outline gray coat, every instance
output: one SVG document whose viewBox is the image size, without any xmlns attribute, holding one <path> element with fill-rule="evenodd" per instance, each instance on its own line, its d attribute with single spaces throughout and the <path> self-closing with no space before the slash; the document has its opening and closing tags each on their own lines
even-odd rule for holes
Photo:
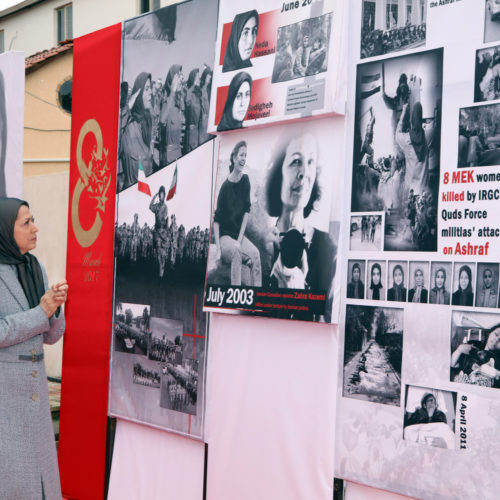
<svg viewBox="0 0 500 500">
<path fill-rule="evenodd" d="M 65 321 L 62 311 L 58 318 L 48 318 L 40 306 L 30 309 L 24 292 L 18 280 L 15 266 L 0 264 L 0 499 L 5 500 L 42 500 L 42 480 L 46 500 L 58 500 L 62 498 L 61 493 L 56 450 L 49 404 L 47 380 L 44 361 L 19 360 L 19 355 L 31 355 L 43 352 L 43 343 L 52 344 L 59 340 L 65 330 Z M 45 270 L 42 268 L 46 290 L 48 286 Z"/>
</svg>

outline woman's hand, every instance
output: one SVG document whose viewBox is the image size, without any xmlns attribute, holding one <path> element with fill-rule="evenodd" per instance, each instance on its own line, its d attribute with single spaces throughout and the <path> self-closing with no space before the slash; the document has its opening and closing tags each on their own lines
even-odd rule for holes
<svg viewBox="0 0 500 500">
<path fill-rule="evenodd" d="M 46 314 L 48 318 L 51 318 L 60 306 L 66 301 L 67 297 L 68 285 L 65 279 L 50 288 L 41 298 L 40 305 Z"/>
</svg>

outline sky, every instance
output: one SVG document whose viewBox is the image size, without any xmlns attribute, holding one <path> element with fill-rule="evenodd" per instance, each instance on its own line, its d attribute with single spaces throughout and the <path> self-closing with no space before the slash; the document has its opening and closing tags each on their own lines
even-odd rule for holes
<svg viewBox="0 0 500 500">
<path fill-rule="evenodd" d="M 20 0 L 0 0 L 0 10 L 3 10 L 8 8 L 14 5 L 22 3 Z"/>
</svg>

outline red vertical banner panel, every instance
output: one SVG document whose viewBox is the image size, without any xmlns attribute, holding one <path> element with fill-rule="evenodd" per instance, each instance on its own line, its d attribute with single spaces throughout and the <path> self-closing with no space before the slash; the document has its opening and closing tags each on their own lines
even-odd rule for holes
<svg viewBox="0 0 500 500">
<path fill-rule="evenodd" d="M 104 492 L 109 359 L 112 304 L 115 202 L 121 47 L 121 23 L 74 40 L 74 45 L 71 150 L 67 263 L 67 276 L 70 292 L 66 309 L 67 327 L 64 339 L 60 428 L 59 461 L 63 494 L 67 497 L 82 500 L 103 498 Z"/>
</svg>

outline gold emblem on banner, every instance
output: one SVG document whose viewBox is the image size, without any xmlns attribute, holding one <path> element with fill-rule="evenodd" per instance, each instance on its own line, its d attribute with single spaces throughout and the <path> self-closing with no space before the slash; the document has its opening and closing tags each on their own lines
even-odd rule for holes
<svg viewBox="0 0 500 500">
<path fill-rule="evenodd" d="M 85 248 L 90 246 L 96 241 L 102 227 L 102 220 L 100 212 L 104 213 L 106 208 L 107 194 L 111 181 L 110 170 L 107 163 L 108 155 L 108 150 L 103 147 L 103 141 L 102 132 L 98 122 L 93 118 L 86 121 L 81 128 L 78 139 L 76 152 L 77 160 L 77 164 L 80 176 L 75 187 L 72 198 L 71 209 L 71 216 L 73 229 L 77 240 L 81 246 Z M 90 229 L 86 230 L 82 227 L 80 220 L 80 211 L 79 207 L 81 194 L 86 190 L 89 197 L 96 200 L 95 213 L 95 219 Z M 84 140 L 88 134 L 93 134 L 96 142 L 91 154 L 91 158 L 88 165 L 84 162 L 82 151 Z"/>
</svg>

